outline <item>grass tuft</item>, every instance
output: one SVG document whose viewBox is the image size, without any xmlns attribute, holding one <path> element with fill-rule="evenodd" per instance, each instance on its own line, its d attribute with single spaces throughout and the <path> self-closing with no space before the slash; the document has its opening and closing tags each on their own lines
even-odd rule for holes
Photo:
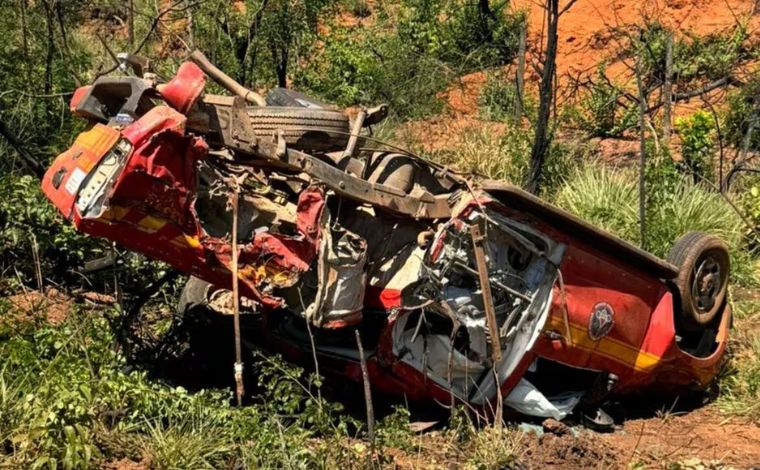
<svg viewBox="0 0 760 470">
<path fill-rule="evenodd" d="M 645 242 L 644 248 L 664 259 L 674 242 L 689 231 L 702 231 L 714 234 L 725 240 L 731 251 L 732 279 L 735 285 L 757 285 L 756 269 L 757 261 L 746 249 L 745 230 L 741 217 L 718 193 L 678 176 L 665 193 L 659 190 L 656 182 L 647 184 L 651 199 L 647 206 Z M 633 169 L 612 169 L 599 164 L 589 164 L 575 169 L 557 191 L 554 201 L 557 205 L 606 230 L 637 245 L 641 246 L 638 209 L 638 192 L 637 175 Z"/>
</svg>

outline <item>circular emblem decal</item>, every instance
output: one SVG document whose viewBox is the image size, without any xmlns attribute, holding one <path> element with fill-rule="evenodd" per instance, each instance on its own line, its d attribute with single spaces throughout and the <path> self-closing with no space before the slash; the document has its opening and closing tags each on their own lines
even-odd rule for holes
<svg viewBox="0 0 760 470">
<path fill-rule="evenodd" d="M 608 334 L 612 329 L 614 325 L 614 311 L 610 305 L 605 302 L 600 302 L 595 305 L 589 320 L 588 333 L 590 340 L 597 341 Z"/>
</svg>

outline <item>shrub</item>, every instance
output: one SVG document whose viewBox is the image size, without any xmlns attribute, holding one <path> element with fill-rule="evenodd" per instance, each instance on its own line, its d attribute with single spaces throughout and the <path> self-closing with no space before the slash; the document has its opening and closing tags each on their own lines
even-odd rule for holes
<svg viewBox="0 0 760 470">
<path fill-rule="evenodd" d="M 446 149 L 433 152 L 431 157 L 441 163 L 455 166 L 459 171 L 476 173 L 490 178 L 508 181 L 518 185 L 527 169 L 531 143 L 531 134 L 527 131 L 518 128 L 508 127 L 502 135 L 492 129 L 487 128 L 469 129 L 464 133 L 460 142 Z"/>
<path fill-rule="evenodd" d="M 443 104 L 436 95 L 444 89 L 452 75 L 448 67 L 432 56 L 420 53 L 394 35 L 380 32 L 356 38 L 350 29 L 336 26 L 324 43 L 318 57 L 305 66 L 296 77 L 296 85 L 311 91 L 327 100 L 342 106 L 361 104 L 366 105 L 375 105 L 382 102 L 389 104 L 391 112 L 400 117 L 409 118 L 423 116 L 440 111 Z"/>
<path fill-rule="evenodd" d="M 731 73 L 739 61 L 750 58 L 742 44 L 747 38 L 747 29 L 743 26 L 738 24 L 730 34 L 715 33 L 702 36 L 685 33 L 683 38 L 674 34 L 672 54 L 673 66 L 673 82 L 678 85 L 687 85 L 698 79 L 714 80 L 722 78 Z M 644 81 L 663 81 L 665 76 L 665 61 L 667 36 L 674 33 L 657 21 L 646 24 L 642 29 L 640 38 L 630 51 L 642 50 Z"/>
<path fill-rule="evenodd" d="M 303 61 L 294 77 L 295 84 L 342 106 L 361 104 L 372 105 L 382 102 L 390 103 L 391 111 L 403 118 L 421 117 L 441 111 L 443 104 L 437 95 L 447 87 L 453 77 L 489 66 L 508 63 L 516 52 L 519 29 L 526 19 L 522 13 L 508 14 L 504 1 L 491 5 L 489 12 L 481 14 L 479 3 L 470 1 L 463 3 L 427 0 L 404 0 L 397 8 L 385 9 L 379 4 L 376 22 L 366 27 L 350 27 L 329 23 L 330 32 L 321 43 L 314 47 L 308 59 Z"/>
<path fill-rule="evenodd" d="M 688 168 L 689 172 L 694 174 L 695 184 L 702 179 L 712 180 L 712 158 L 714 150 L 714 121 L 710 113 L 700 110 L 687 117 L 676 118 L 675 125 L 681 139 L 681 149 L 683 162 Z"/>
<path fill-rule="evenodd" d="M 18 468 L 92 468 L 100 460 L 145 456 L 157 468 L 225 468 L 239 456 L 254 468 L 311 467 L 323 457 L 318 452 L 303 445 L 313 435 L 347 438 L 349 426 L 354 427 L 350 419 L 337 420 L 339 408 L 312 393 L 313 379 L 304 379 L 302 370 L 285 364 L 275 357 L 259 358 L 260 377 L 264 386 L 260 402 L 240 409 L 230 408 L 228 391 L 212 390 L 190 393 L 180 387 L 170 387 L 150 380 L 146 371 L 129 370 L 125 357 L 113 348 L 116 338 L 104 311 L 75 308 L 60 327 L 42 326 L 32 333 L 19 331 L 0 340 L 0 436 L 4 445 L 0 450 L 0 458 Z"/>
<path fill-rule="evenodd" d="M 54 206 L 47 201 L 39 187 L 39 180 L 29 175 L 11 175 L 0 178 L 0 200 L 4 201 L 0 209 L 0 268 L 4 274 L 11 275 L 4 280 L 12 286 L 17 281 L 28 284 L 34 279 L 35 261 L 32 255 L 36 249 L 39 253 L 42 272 L 59 280 L 66 275 L 67 270 L 78 265 L 87 253 L 95 255 L 102 251 L 102 244 L 96 240 L 80 234 L 62 217 Z"/>
<path fill-rule="evenodd" d="M 601 164 L 592 163 L 575 169 L 569 176 L 565 184 L 561 185 L 555 197 L 555 204 L 579 216 L 597 226 L 629 241 L 635 241 L 639 239 L 638 222 L 637 188 L 635 184 L 635 176 L 631 170 L 616 170 L 608 168 Z"/>
<path fill-rule="evenodd" d="M 441 25 L 443 39 L 439 54 L 441 59 L 452 64 L 463 64 L 467 71 L 507 64 L 513 60 L 518 50 L 519 35 L 527 20 L 526 14 L 521 11 L 509 13 L 509 1 L 497 1 L 491 4 L 474 0 L 466 0 L 463 4 L 456 2 L 449 3 L 450 13 L 450 20 Z M 487 9 L 482 9 L 483 5 L 488 5 Z"/>
<path fill-rule="evenodd" d="M 726 140 L 735 147 L 743 149 L 746 144 L 749 151 L 760 149 L 760 104 L 757 99 L 760 94 L 760 79 L 751 79 L 742 87 L 730 93 L 727 100 L 728 106 L 723 127 Z"/>
</svg>

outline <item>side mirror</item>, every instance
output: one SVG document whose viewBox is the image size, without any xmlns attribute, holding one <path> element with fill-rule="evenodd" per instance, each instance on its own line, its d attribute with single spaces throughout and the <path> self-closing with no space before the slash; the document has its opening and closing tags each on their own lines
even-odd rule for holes
<svg viewBox="0 0 760 470">
<path fill-rule="evenodd" d="M 386 118 L 388 114 L 388 104 L 381 104 L 381 105 L 371 108 L 366 111 L 366 116 L 363 123 L 363 127 L 366 127 L 377 124 Z"/>
</svg>

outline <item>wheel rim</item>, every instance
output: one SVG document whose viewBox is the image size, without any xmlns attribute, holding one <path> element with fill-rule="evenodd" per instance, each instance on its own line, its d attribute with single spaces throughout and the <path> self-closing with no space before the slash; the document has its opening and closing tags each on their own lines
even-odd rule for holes
<svg viewBox="0 0 760 470">
<path fill-rule="evenodd" d="M 701 313 L 709 312 L 715 305 L 722 288 L 721 269 L 721 265 L 718 259 L 710 254 L 701 260 L 695 271 L 695 275 L 692 284 L 692 297 L 695 309 Z"/>
</svg>

